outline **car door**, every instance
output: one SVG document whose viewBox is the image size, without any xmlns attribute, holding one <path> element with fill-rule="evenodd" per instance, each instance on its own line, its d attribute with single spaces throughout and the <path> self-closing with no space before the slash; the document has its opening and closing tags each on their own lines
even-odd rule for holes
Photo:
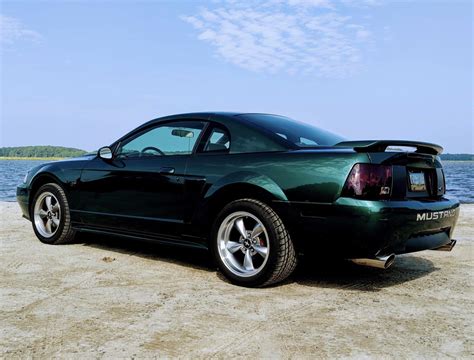
<svg viewBox="0 0 474 360">
<path fill-rule="evenodd" d="M 180 235 L 183 223 L 184 175 L 187 161 L 195 146 L 205 125 L 203 121 L 189 120 L 162 123 L 148 128 L 124 140 L 117 146 L 112 160 L 104 160 L 97 157 L 82 171 L 80 183 L 81 198 L 78 206 L 83 226 L 107 228 L 116 232 L 133 233 L 138 235 L 142 233 L 153 234 L 159 237 L 176 237 Z"/>
</svg>

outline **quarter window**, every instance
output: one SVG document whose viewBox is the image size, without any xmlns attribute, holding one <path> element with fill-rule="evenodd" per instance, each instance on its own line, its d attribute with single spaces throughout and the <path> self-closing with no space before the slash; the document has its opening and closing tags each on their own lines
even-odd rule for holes
<svg viewBox="0 0 474 360">
<path fill-rule="evenodd" d="M 219 128 L 214 128 L 211 133 L 207 142 L 204 148 L 204 152 L 225 152 L 229 151 L 230 147 L 230 138 L 226 130 Z"/>
<path fill-rule="evenodd" d="M 141 134 L 124 143 L 118 151 L 118 155 L 124 157 L 147 157 L 173 155 L 187 155 L 192 153 L 195 144 L 201 133 L 204 126 L 204 122 L 192 121 L 181 121 L 179 122 L 169 123 L 156 127 Z"/>
<path fill-rule="evenodd" d="M 297 145 L 302 147 L 307 146 L 316 146 L 319 144 L 316 141 L 302 137 L 300 137 L 299 140 L 300 141 L 296 143 Z"/>
</svg>

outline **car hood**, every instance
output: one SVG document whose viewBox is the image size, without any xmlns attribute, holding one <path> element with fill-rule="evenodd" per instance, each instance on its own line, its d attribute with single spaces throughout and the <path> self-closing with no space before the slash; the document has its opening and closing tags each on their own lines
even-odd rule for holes
<svg viewBox="0 0 474 360">
<path fill-rule="evenodd" d="M 28 170 L 27 175 L 27 183 L 39 172 L 50 169 L 56 169 L 62 167 L 62 165 L 65 167 L 75 167 L 80 166 L 81 162 L 89 161 L 95 158 L 97 155 L 90 153 L 84 155 L 72 158 L 68 158 L 60 160 L 51 161 L 47 161 Z"/>
<path fill-rule="evenodd" d="M 48 164 L 53 163 L 57 164 L 60 163 L 70 162 L 79 161 L 84 161 L 91 160 L 97 156 L 96 153 L 89 153 L 76 157 L 70 158 L 66 158 L 61 160 L 51 161 L 53 162 L 48 162 Z"/>
</svg>

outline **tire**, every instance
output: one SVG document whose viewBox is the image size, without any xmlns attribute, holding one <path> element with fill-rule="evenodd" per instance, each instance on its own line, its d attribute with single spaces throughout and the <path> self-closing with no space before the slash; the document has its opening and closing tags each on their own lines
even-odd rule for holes
<svg viewBox="0 0 474 360">
<path fill-rule="evenodd" d="M 240 199 L 230 203 L 222 209 L 213 225 L 210 248 L 217 265 L 221 272 L 234 284 L 249 287 L 263 287 L 283 281 L 293 272 L 297 264 L 297 256 L 290 236 L 279 216 L 267 205 L 257 200 L 251 199 Z"/>
<path fill-rule="evenodd" d="M 55 183 L 49 183 L 40 187 L 35 195 L 30 209 L 33 229 L 38 239 L 43 243 L 56 245 L 70 243 L 74 241 L 75 232 L 72 228 L 71 223 L 69 207 L 66 195 L 62 187 Z"/>
</svg>

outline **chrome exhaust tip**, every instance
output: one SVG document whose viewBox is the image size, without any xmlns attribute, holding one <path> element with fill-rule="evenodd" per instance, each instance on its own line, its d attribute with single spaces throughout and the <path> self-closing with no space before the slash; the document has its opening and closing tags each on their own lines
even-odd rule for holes
<svg viewBox="0 0 474 360">
<path fill-rule="evenodd" d="M 349 261 L 358 265 L 366 266 L 371 267 L 383 269 L 387 269 L 388 268 L 394 263 L 395 259 L 395 254 L 389 254 L 391 255 L 381 256 L 377 256 L 374 258 L 363 258 L 349 259 Z"/>
<path fill-rule="evenodd" d="M 450 242 L 437 248 L 436 248 L 432 250 L 441 251 L 451 251 L 454 247 L 455 246 L 457 241 L 453 239 Z"/>
</svg>

